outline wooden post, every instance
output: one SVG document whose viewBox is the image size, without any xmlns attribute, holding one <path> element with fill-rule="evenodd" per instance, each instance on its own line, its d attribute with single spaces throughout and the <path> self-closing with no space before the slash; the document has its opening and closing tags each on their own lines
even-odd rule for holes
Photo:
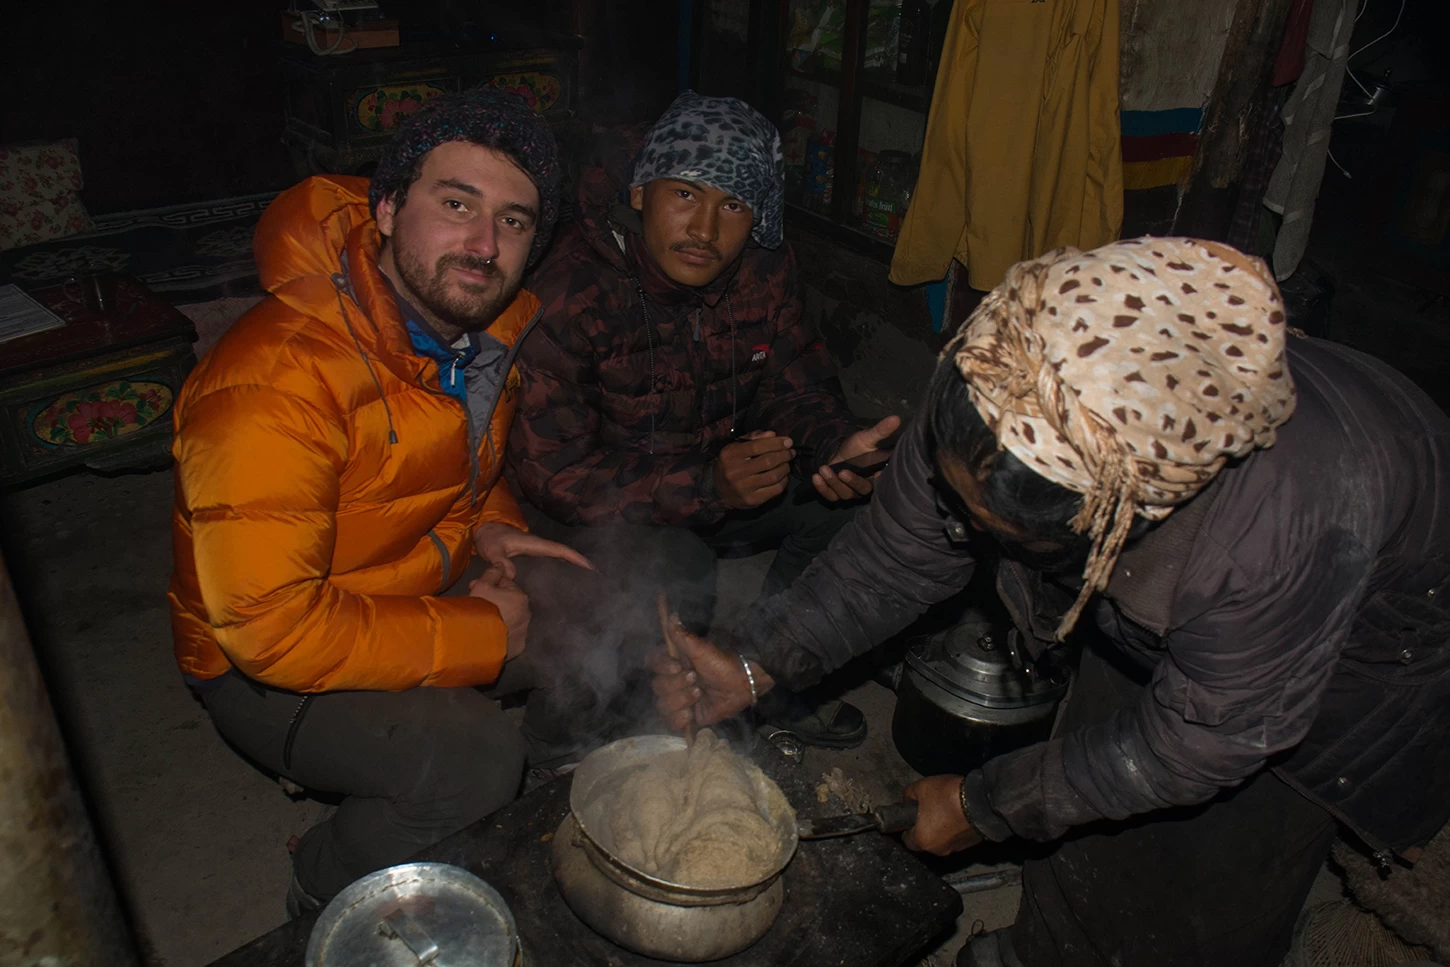
<svg viewBox="0 0 1450 967">
<path fill-rule="evenodd" d="M 1174 221 L 1173 234 L 1226 241 L 1237 200 L 1239 183 L 1247 153 L 1250 123 L 1268 95 L 1268 87 L 1292 0 L 1236 0 L 1236 9 L 1224 49 L 1213 92 L 1206 107 L 1194 168 Z"/>
<path fill-rule="evenodd" d="M 30 967 L 44 964 L 131 967 L 137 963 L 128 931 L 67 759 L 62 740 L 21 617 L 8 574 L 0 560 L 0 967 Z"/>
</svg>

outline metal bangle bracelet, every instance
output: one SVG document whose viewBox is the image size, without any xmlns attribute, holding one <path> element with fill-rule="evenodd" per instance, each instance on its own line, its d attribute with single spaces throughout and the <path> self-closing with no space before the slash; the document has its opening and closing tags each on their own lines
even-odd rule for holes
<svg viewBox="0 0 1450 967">
<path fill-rule="evenodd" d="M 758 703 L 758 694 L 756 682 L 748 661 L 744 655 L 740 654 L 738 657 L 744 670 L 749 685 L 751 696 L 751 708 L 755 707 Z"/>
</svg>

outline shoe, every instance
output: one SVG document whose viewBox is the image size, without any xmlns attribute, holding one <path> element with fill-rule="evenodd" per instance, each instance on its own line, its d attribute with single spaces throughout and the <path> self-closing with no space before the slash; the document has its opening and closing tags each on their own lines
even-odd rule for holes
<svg viewBox="0 0 1450 967">
<path fill-rule="evenodd" d="M 532 792 L 536 789 L 574 771 L 579 763 L 575 761 L 564 763 L 555 767 L 533 766 L 528 769 L 525 775 L 522 787 L 521 796 Z"/>
<path fill-rule="evenodd" d="M 293 920 L 321 909 L 326 901 L 310 894 L 303 888 L 294 871 L 291 878 L 285 901 L 286 911 L 288 920 Z"/>
<path fill-rule="evenodd" d="M 871 676 L 873 680 L 894 692 L 899 688 L 904 670 L 904 662 L 898 661 L 877 666 Z"/>
<path fill-rule="evenodd" d="M 867 737 L 868 729 L 864 714 L 854 706 L 841 700 L 832 700 L 813 706 L 798 696 L 792 695 L 783 708 L 768 710 L 761 716 L 769 726 L 792 733 L 807 745 L 822 748 L 841 750 L 851 749 L 861 745 Z"/>
</svg>

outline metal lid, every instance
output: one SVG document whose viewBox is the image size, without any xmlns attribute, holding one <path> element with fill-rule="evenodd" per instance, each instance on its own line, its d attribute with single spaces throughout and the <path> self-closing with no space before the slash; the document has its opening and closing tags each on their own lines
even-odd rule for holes
<svg viewBox="0 0 1450 967">
<path fill-rule="evenodd" d="M 517 967 L 520 947 L 517 925 L 502 897 L 484 881 L 459 867 L 440 863 L 412 863 L 387 868 L 360 878 L 335 897 L 324 909 L 311 932 L 305 958 L 306 967 L 416 967 L 422 963 L 436 967 Z"/>
<path fill-rule="evenodd" d="M 987 621 L 968 619 L 936 634 L 920 638 L 911 645 L 906 656 L 906 667 L 957 697 L 988 708 L 1018 708 L 1055 701 L 1066 690 L 1066 681 L 1048 681 L 1028 664 L 1025 657 L 1014 653 L 1015 633 Z"/>
</svg>

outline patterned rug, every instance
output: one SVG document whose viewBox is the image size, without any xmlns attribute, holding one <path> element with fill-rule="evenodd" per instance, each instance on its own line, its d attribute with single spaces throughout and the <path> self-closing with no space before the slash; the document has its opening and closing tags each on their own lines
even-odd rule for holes
<svg viewBox="0 0 1450 967">
<path fill-rule="evenodd" d="M 94 231 L 0 253 L 0 283 L 11 282 L 28 289 L 60 282 L 81 271 L 109 271 L 133 276 L 176 305 L 261 294 L 251 253 L 251 241 L 255 224 L 276 193 L 272 192 L 217 201 L 97 216 Z"/>
</svg>

